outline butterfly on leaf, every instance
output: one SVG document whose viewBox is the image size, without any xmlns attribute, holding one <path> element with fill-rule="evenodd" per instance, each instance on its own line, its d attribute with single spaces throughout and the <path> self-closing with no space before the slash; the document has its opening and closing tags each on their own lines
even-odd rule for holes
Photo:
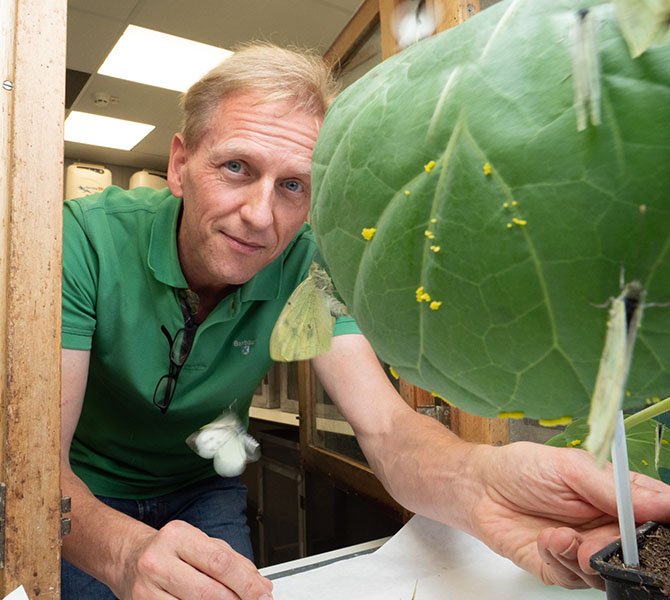
<svg viewBox="0 0 670 600">
<path fill-rule="evenodd" d="M 610 308 L 604 348 L 601 357 L 588 420 L 590 430 L 584 446 L 594 454 L 597 464 L 602 465 L 608 458 L 615 430 L 618 414 L 621 409 L 635 341 L 643 310 L 644 290 L 639 282 L 635 281 L 626 285 L 620 295 L 613 300 Z"/>
<path fill-rule="evenodd" d="M 286 362 L 310 359 L 329 350 L 335 317 L 346 314 L 346 307 L 334 297 L 333 285 L 328 274 L 315 262 L 310 267 L 308 277 L 294 290 L 280 314 L 271 334 L 270 343 L 270 354 L 273 361 Z"/>
<path fill-rule="evenodd" d="M 670 0 L 615 0 L 616 13 L 619 24 L 630 51 L 632 57 L 637 58 L 653 45 L 660 45 L 670 40 Z"/>
<path fill-rule="evenodd" d="M 247 463 L 257 461 L 260 457 L 260 447 L 257 441 L 247 433 L 235 414 L 227 412 L 190 435 L 186 440 L 187 445 L 202 458 L 213 459 L 213 465 L 216 472 L 223 477 L 234 477 L 240 475 L 244 470 Z"/>
<path fill-rule="evenodd" d="M 595 126 L 601 124 L 601 76 L 596 38 L 595 26 L 592 14 L 588 9 L 582 9 L 576 13 L 573 58 L 574 103 L 577 119 L 577 130 L 582 131 L 586 129 L 589 122 Z"/>
</svg>

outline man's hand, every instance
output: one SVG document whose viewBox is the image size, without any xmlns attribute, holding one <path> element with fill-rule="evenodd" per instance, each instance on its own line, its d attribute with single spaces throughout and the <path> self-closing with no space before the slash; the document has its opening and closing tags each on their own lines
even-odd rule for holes
<svg viewBox="0 0 670 600">
<path fill-rule="evenodd" d="M 209 537 L 198 529 L 184 522 L 174 520 L 158 531 L 147 525 L 113 509 L 98 500 L 72 471 L 69 462 L 69 448 L 82 408 L 90 355 L 89 351 L 63 350 L 61 457 L 61 486 L 64 494 L 72 498 L 72 531 L 63 542 L 63 557 L 106 584 L 123 600 L 213 599 L 220 600 L 271 600 L 272 583 L 260 575 L 249 560 L 233 551 L 227 543 Z"/>
<path fill-rule="evenodd" d="M 412 411 L 389 382 L 369 344 L 361 335 L 343 335 L 333 338 L 331 351 L 312 360 L 318 378 L 350 424 L 374 472 L 395 499 L 411 511 L 463 530 L 480 539 L 495 551 L 511 559 L 519 566 L 537 575 L 543 582 L 569 588 L 592 587 L 603 588 L 603 581 L 588 564 L 590 556 L 619 535 L 612 466 L 598 470 L 591 455 L 582 450 L 551 447 L 529 442 L 519 442 L 499 447 L 469 443 L 461 440 L 439 422 Z M 636 521 L 670 521 L 670 486 L 635 473 L 632 477 Z"/>
<path fill-rule="evenodd" d="M 114 587 L 114 592 L 123 600 L 191 599 L 195 598 L 225 600 L 271 600 L 272 583 L 260 575 L 251 561 L 233 551 L 226 542 L 208 537 L 198 529 L 182 521 L 172 521 L 160 530 L 147 534 L 128 552 L 122 580 Z"/>
<path fill-rule="evenodd" d="M 478 461 L 484 492 L 473 508 L 470 518 L 472 532 L 497 552 L 511 559 L 519 566 L 538 575 L 543 582 L 570 588 L 594 587 L 604 590 L 604 582 L 588 564 L 591 555 L 619 536 L 613 476 L 610 464 L 604 469 L 597 468 L 591 455 L 581 450 L 561 449 L 525 442 L 521 442 L 498 448 L 478 447 L 471 457 Z M 640 523 L 649 520 L 670 521 L 670 486 L 634 472 L 631 477 L 636 520 Z"/>
</svg>

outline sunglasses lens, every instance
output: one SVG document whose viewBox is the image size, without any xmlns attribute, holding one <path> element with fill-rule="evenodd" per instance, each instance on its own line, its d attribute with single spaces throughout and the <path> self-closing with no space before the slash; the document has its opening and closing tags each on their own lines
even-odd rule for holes
<svg viewBox="0 0 670 600">
<path fill-rule="evenodd" d="M 175 336 L 170 349 L 170 359 L 175 365 L 179 366 L 183 365 L 186 359 L 189 349 L 184 347 L 184 329 L 180 329 L 175 335 Z"/>
</svg>

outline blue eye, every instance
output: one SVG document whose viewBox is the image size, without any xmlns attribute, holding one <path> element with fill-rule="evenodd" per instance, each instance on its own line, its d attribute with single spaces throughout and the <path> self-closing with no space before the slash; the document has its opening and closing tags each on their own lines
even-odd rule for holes
<svg viewBox="0 0 670 600">
<path fill-rule="evenodd" d="M 225 168 L 234 173 L 239 173 L 243 172 L 244 168 L 242 162 L 235 160 L 229 160 L 224 163 Z"/>
<path fill-rule="evenodd" d="M 286 182 L 285 181 L 284 185 L 289 191 L 294 193 L 298 193 L 302 192 L 304 188 L 302 184 L 298 181 L 294 180 L 290 180 Z"/>
</svg>

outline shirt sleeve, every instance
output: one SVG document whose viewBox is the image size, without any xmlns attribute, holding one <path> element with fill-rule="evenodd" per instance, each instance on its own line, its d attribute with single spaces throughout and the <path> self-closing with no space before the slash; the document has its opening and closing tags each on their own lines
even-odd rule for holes
<svg viewBox="0 0 670 600">
<path fill-rule="evenodd" d="M 62 287 L 62 347 L 67 349 L 90 350 L 96 325 L 97 284 L 99 271 L 97 256 L 93 246 L 83 227 L 84 214 L 80 206 L 75 202 L 66 202 L 64 206 L 63 223 L 63 264 Z"/>
<path fill-rule="evenodd" d="M 353 317 L 347 316 L 336 317 L 336 321 L 333 330 L 333 336 L 336 336 L 348 334 L 362 334 L 356 322 Z"/>
</svg>

